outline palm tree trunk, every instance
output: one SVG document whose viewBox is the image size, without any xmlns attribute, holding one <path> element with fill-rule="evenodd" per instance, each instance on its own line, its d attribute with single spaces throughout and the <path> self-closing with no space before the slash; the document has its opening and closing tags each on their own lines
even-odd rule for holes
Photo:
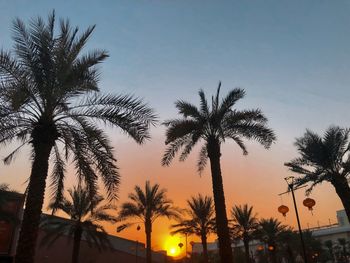
<svg viewBox="0 0 350 263">
<path fill-rule="evenodd" d="M 203 249 L 203 257 L 204 261 L 202 262 L 207 263 L 209 262 L 208 254 L 207 243 L 207 238 L 205 233 L 202 233 L 201 238 L 202 245 Z"/>
<path fill-rule="evenodd" d="M 44 138 L 50 136 L 44 130 L 43 134 L 39 134 L 38 137 L 42 137 L 40 141 L 33 139 L 34 156 L 28 188 L 24 213 L 17 248 L 15 259 L 15 263 L 33 263 L 34 261 L 37 237 L 44 198 L 48 168 L 48 162 L 53 143 L 48 142 L 47 138 Z"/>
<path fill-rule="evenodd" d="M 341 200 L 349 221 L 350 221 L 350 188 L 348 182 L 346 178 L 340 175 L 335 175 L 333 181 L 331 182 L 335 189 L 337 194 Z"/>
<path fill-rule="evenodd" d="M 245 239 L 243 239 L 244 246 L 245 250 L 245 253 L 246 263 L 250 263 L 250 255 L 249 244 L 249 240 Z"/>
<path fill-rule="evenodd" d="M 209 138 L 208 141 L 207 148 L 208 156 L 210 160 L 211 168 L 212 179 L 214 200 L 215 206 L 216 218 L 216 222 L 217 232 L 219 244 L 219 251 L 221 263 L 232 263 L 233 261 L 231 243 L 229 232 L 226 210 L 224 192 L 221 171 L 220 162 L 220 158 L 221 154 L 219 141 L 215 138 Z"/>
<path fill-rule="evenodd" d="M 80 244 L 82 235 L 82 230 L 81 226 L 77 226 L 74 233 L 74 241 L 72 255 L 72 263 L 78 263 L 79 261 Z"/>
<path fill-rule="evenodd" d="M 152 263 L 152 257 L 151 242 L 151 238 L 152 226 L 151 221 L 146 219 L 145 225 L 146 239 L 146 262 L 148 263 Z"/>
</svg>

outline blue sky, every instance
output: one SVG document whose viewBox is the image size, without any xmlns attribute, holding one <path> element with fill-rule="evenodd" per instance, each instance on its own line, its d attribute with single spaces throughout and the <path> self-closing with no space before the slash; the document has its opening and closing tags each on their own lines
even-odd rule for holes
<svg viewBox="0 0 350 263">
<path fill-rule="evenodd" d="M 166 0 L 58 1 L 0 0 L 0 47 L 7 49 L 11 47 L 11 22 L 16 16 L 25 20 L 38 15 L 45 17 L 55 8 L 57 17 L 69 18 L 72 24 L 83 29 L 90 25 L 98 25 L 87 49 L 99 48 L 108 50 L 111 56 L 101 67 L 102 76 L 101 87 L 102 92 L 131 93 L 143 98 L 154 107 L 162 120 L 177 116 L 173 104 L 176 99 L 185 99 L 197 104 L 197 91 L 202 87 L 209 95 L 215 92 L 218 82 L 222 80 L 222 94 L 237 86 L 246 89 L 247 95 L 236 107 L 243 108 L 261 108 L 270 120 L 270 125 L 278 134 L 278 142 L 268 154 L 252 144 L 252 157 L 236 157 L 238 161 L 233 166 L 227 165 L 227 171 L 236 168 L 242 173 L 254 164 L 254 171 L 262 177 L 253 177 L 258 183 L 269 179 L 272 186 L 260 191 L 271 194 L 271 202 L 278 203 L 277 194 L 285 189 L 282 175 L 288 173 L 282 163 L 297 155 L 292 144 L 295 138 L 302 135 L 307 127 L 321 134 L 331 124 L 350 127 L 349 109 L 350 91 L 350 2 L 345 0 L 331 1 L 278 0 L 250 1 Z M 134 176 L 133 163 L 124 160 L 138 155 L 139 148 L 133 148 L 125 138 L 116 136 L 113 141 L 118 141 L 117 147 L 124 173 L 130 177 Z M 164 140 L 162 127 L 153 130 L 153 143 L 161 147 Z M 339 202 L 331 203 L 319 192 L 319 198 L 330 206 L 339 208 Z M 131 184 L 122 190 L 122 197 L 130 190 Z M 147 152 L 161 154 L 148 146 Z M 227 183 L 236 186 L 235 182 L 227 178 Z M 323 220 L 327 221 L 327 212 L 323 212 Z M 188 165 L 194 173 L 194 163 Z M 157 155 L 154 159 L 157 163 L 161 156 Z M 16 170 L 2 170 L 14 174 Z M 269 173 L 276 177 L 267 179 Z M 165 187 L 171 190 L 171 183 Z M 146 170 L 141 166 L 138 171 Z"/>
<path fill-rule="evenodd" d="M 151 1 L 130 0 L 120 1 L 0 1 L 0 26 L 1 46 L 6 48 L 11 45 L 10 34 L 11 21 L 15 16 L 25 20 L 36 15 L 45 16 L 54 8 L 58 17 L 69 17 L 73 25 L 79 25 L 83 30 L 87 25 L 98 24 L 89 47 L 107 49 L 111 56 L 102 67 L 103 76 L 101 86 L 102 90 L 113 92 L 117 91 L 134 93 L 152 103 L 164 118 L 175 111 L 170 106 L 175 99 L 181 97 L 196 99 L 196 92 L 200 87 L 212 93 L 220 79 L 223 83 L 223 91 L 239 86 L 246 89 L 249 100 L 255 99 L 261 102 L 257 104 L 271 115 L 281 119 L 294 114 L 305 117 L 305 121 L 295 120 L 294 126 L 309 124 L 316 128 L 323 128 L 332 122 L 337 123 L 345 120 L 340 112 L 345 112 L 349 96 L 349 69 L 350 20 L 349 13 L 350 5 L 349 1 L 213 1 L 155 0 Z M 331 107 L 323 107 L 327 103 Z"/>
</svg>

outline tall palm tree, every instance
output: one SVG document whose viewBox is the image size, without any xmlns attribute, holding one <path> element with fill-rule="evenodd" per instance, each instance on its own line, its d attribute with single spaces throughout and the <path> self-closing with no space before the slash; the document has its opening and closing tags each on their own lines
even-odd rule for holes
<svg viewBox="0 0 350 263">
<path fill-rule="evenodd" d="M 169 120 L 164 123 L 167 127 L 166 136 L 166 143 L 168 146 L 162 160 L 162 165 L 169 165 L 177 153 L 182 149 L 180 157 L 180 161 L 184 161 L 187 157 L 195 145 L 201 141 L 205 142 L 200 151 L 200 156 L 197 164 L 200 174 L 206 165 L 208 157 L 210 161 L 216 217 L 217 232 L 218 236 L 221 262 L 232 262 L 232 252 L 227 218 L 223 185 L 220 162 L 221 152 L 221 146 L 227 139 L 231 139 L 243 150 L 243 154 L 247 154 L 247 150 L 244 143 L 243 138 L 256 140 L 262 144 L 265 148 L 269 148 L 273 141 L 276 139 L 273 131 L 267 127 L 267 119 L 260 110 L 256 109 L 252 110 L 236 110 L 232 108 L 239 99 L 243 98 L 245 94 L 244 90 L 237 88 L 232 90 L 220 101 L 219 95 L 221 84 L 220 82 L 216 94 L 212 99 L 211 107 L 210 108 L 203 90 L 199 90 L 200 102 L 199 108 L 192 104 L 179 99 L 175 104 L 176 107 L 183 118 Z"/>
<path fill-rule="evenodd" d="M 233 227 L 238 235 L 239 238 L 243 241 L 245 249 L 246 263 L 251 263 L 249 247 L 249 243 L 253 238 L 255 232 L 258 227 L 258 225 L 257 214 L 253 214 L 253 207 L 246 204 L 242 206 L 234 206 L 231 211 L 231 215 L 233 222 Z"/>
<path fill-rule="evenodd" d="M 276 256 L 277 244 L 280 236 L 288 227 L 280 222 L 279 223 L 278 219 L 272 218 L 268 218 L 270 219 L 260 219 L 258 228 L 256 232 L 256 236 L 262 241 L 267 243 L 267 245 L 272 249 L 270 249 L 272 261 L 275 263 L 277 262 Z"/>
<path fill-rule="evenodd" d="M 147 263 L 152 263 L 151 237 L 152 229 L 152 225 L 156 219 L 160 217 L 175 218 L 179 218 L 180 214 L 178 209 L 173 206 L 173 202 L 167 198 L 165 189 L 160 189 L 159 184 L 151 185 L 149 181 L 146 181 L 144 191 L 140 186 L 136 185 L 134 189 L 134 193 L 130 193 L 128 197 L 129 197 L 130 201 L 122 204 L 120 210 L 118 218 L 119 221 L 124 221 L 133 218 L 141 220 L 144 224 L 146 237 L 146 257 Z M 120 229 L 131 226 L 133 223 L 127 223 L 118 228 Z"/>
<path fill-rule="evenodd" d="M 194 235 L 200 236 L 203 249 L 203 254 L 204 262 L 208 263 L 207 235 L 214 232 L 215 217 L 214 216 L 215 212 L 212 198 L 208 196 L 203 196 L 199 193 L 198 196 L 194 197 L 187 201 L 188 208 L 185 211 L 190 219 L 180 219 L 179 223 L 171 225 L 172 230 L 171 234 L 175 234 L 179 233 L 187 235 L 195 234 Z"/>
<path fill-rule="evenodd" d="M 33 263 L 38 229 L 48 174 L 49 158 L 54 162 L 51 183 L 52 196 L 59 202 L 63 197 L 65 170 L 65 161 L 71 158 L 77 171 L 78 178 L 84 181 L 91 198 L 97 193 L 97 177 L 94 170 L 100 175 L 110 198 L 116 198 L 119 184 L 119 175 L 112 148 L 105 132 L 100 128 L 99 124 L 106 124 L 120 128 L 139 144 L 149 137 L 149 126 L 156 120 L 153 111 L 141 101 L 131 96 L 100 94 L 98 84 L 100 75 L 96 66 L 108 58 L 108 53 L 102 49 L 82 54 L 84 48 L 95 27 L 90 27 L 79 36 L 77 27 L 71 27 L 69 20 L 61 20 L 59 28 L 55 30 L 55 16 L 53 12 L 46 23 L 40 18 L 32 19 L 28 25 L 19 19 L 14 20 L 13 30 L 14 49 L 12 53 L 0 50 L 0 145 L 7 145 L 11 142 L 18 141 L 20 145 L 3 160 L 7 165 L 24 145 L 29 145 L 32 152 L 32 165 L 22 225 L 17 248 L 16 263 Z"/>
<path fill-rule="evenodd" d="M 300 175 L 300 177 L 295 179 L 295 185 L 298 186 L 303 185 L 307 183 L 311 183 L 310 187 L 306 190 L 309 194 L 315 186 L 324 182 L 331 182 L 345 209 L 347 216 L 350 221 L 350 188 L 348 183 L 348 179 L 350 174 L 350 144 L 349 129 L 344 129 L 336 126 L 332 126 L 328 128 L 323 137 L 309 130 L 307 130 L 303 137 L 296 139 L 295 145 L 300 156 L 285 164 L 292 171 Z"/>
<path fill-rule="evenodd" d="M 51 203 L 48 207 L 54 211 L 60 210 L 69 216 L 70 220 L 63 220 L 56 217 L 55 218 L 47 217 L 42 223 L 43 229 L 46 229 L 46 234 L 42 240 L 42 244 L 52 245 L 57 239 L 67 233 L 73 240 L 72 263 L 78 263 L 79 261 L 80 242 L 83 237 L 90 246 L 94 245 L 100 250 L 109 246 L 109 242 L 106 231 L 103 226 L 98 223 L 103 222 L 116 222 L 116 218 L 110 215 L 107 211 L 115 208 L 111 205 L 107 204 L 101 206 L 101 202 L 105 199 L 102 196 L 98 195 L 91 199 L 87 190 L 79 186 L 68 190 L 69 195 L 71 200 L 64 198 L 58 203 Z"/>
</svg>

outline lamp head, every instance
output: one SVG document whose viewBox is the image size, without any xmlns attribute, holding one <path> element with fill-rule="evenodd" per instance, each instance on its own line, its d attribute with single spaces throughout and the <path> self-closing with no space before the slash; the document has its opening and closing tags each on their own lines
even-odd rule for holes
<svg viewBox="0 0 350 263">
<path fill-rule="evenodd" d="M 294 177 L 293 176 L 289 176 L 284 178 L 288 185 L 293 185 L 294 181 Z"/>
</svg>

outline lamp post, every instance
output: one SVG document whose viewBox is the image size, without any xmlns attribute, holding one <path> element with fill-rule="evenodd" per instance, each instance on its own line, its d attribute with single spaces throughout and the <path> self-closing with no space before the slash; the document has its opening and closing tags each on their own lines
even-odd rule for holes
<svg viewBox="0 0 350 263">
<path fill-rule="evenodd" d="M 308 262 L 305 248 L 305 245 L 301 228 L 299 216 L 297 207 L 294 192 L 295 188 L 294 187 L 294 178 L 293 176 L 289 176 L 289 177 L 284 178 L 288 185 L 289 190 L 292 194 L 293 201 L 296 215 L 298 227 L 299 232 L 300 236 L 301 244 L 303 253 L 304 261 L 306 263 Z"/>
</svg>

